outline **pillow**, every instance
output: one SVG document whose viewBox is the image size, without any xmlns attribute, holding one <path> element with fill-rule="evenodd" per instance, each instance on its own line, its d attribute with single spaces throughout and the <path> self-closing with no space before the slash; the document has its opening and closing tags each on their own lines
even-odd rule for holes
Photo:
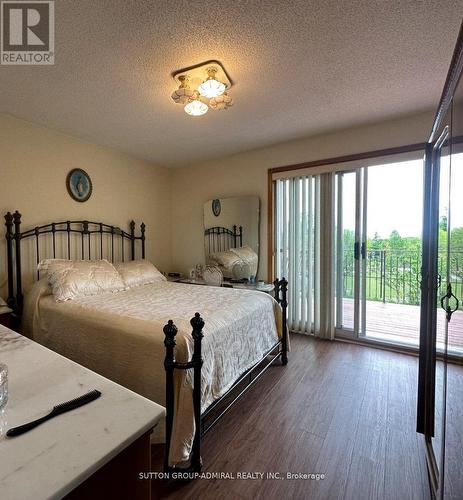
<svg viewBox="0 0 463 500">
<path fill-rule="evenodd" d="M 228 278 L 232 278 L 233 276 L 232 269 L 235 264 L 242 261 L 242 259 L 234 253 L 229 250 L 210 254 L 207 257 L 207 262 L 209 265 L 221 267 L 220 268 L 224 276 Z"/>
<path fill-rule="evenodd" d="M 221 286 L 223 281 L 223 275 L 219 267 L 213 266 L 206 266 L 203 272 L 203 279 L 205 283 L 211 286 Z"/>
<path fill-rule="evenodd" d="M 252 275 L 256 276 L 257 272 L 258 264 L 258 256 L 256 252 L 252 248 L 248 246 L 243 247 L 235 248 L 230 249 L 230 251 L 239 257 L 243 261 L 249 265 L 251 274 Z"/>
<path fill-rule="evenodd" d="M 44 259 L 40 261 L 40 262 L 37 266 L 37 270 L 40 271 L 46 271 L 48 272 L 52 267 L 52 269 L 56 269 L 59 267 L 67 267 L 73 262 L 72 260 L 62 259 Z"/>
<path fill-rule="evenodd" d="M 112 264 L 106 260 L 88 261 L 65 261 L 52 259 L 54 260 L 48 263 L 47 272 L 48 281 L 51 287 L 52 292 L 57 301 L 65 301 L 85 296 L 95 295 L 106 292 L 114 292 L 126 289 L 124 283 L 121 277 Z"/>
<path fill-rule="evenodd" d="M 249 280 L 252 274 L 251 269 L 249 264 L 241 260 L 240 260 L 233 265 L 232 272 L 233 278 L 237 280 L 247 279 Z"/>
<path fill-rule="evenodd" d="M 161 273 L 157 269 L 152 263 L 146 260 L 136 260 L 115 264 L 115 267 L 119 273 L 124 283 L 126 288 L 162 281 L 167 281 L 167 278 Z"/>
</svg>

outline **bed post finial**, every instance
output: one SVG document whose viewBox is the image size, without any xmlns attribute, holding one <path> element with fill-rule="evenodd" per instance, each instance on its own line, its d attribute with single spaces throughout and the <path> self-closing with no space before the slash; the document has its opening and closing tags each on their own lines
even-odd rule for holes
<svg viewBox="0 0 463 500">
<path fill-rule="evenodd" d="M 5 219 L 5 224 L 7 228 L 7 235 L 9 233 L 12 233 L 13 220 L 13 216 L 11 212 L 7 212 L 4 217 Z M 9 230 L 10 228 L 10 231 L 8 231 Z"/>
<path fill-rule="evenodd" d="M 20 226 L 21 222 L 21 217 L 22 217 L 21 213 L 17 210 L 16 210 L 13 215 L 14 224 L 16 229 L 16 226 Z"/>
<path fill-rule="evenodd" d="M 146 227 L 143 221 L 140 226 L 141 232 L 142 250 L 142 259 L 145 259 L 145 231 Z"/>
<path fill-rule="evenodd" d="M 281 356 L 282 364 L 285 365 L 288 363 L 288 358 L 287 354 L 288 350 L 288 343 L 287 320 L 287 308 L 288 304 L 287 299 L 288 281 L 283 277 L 280 282 L 281 290 L 281 299 L 280 304 L 282 308 L 282 352 Z"/>
<path fill-rule="evenodd" d="M 195 472 L 200 472 L 202 467 L 201 454 L 201 370 L 203 363 L 201 348 L 201 343 L 203 336 L 203 330 L 205 323 L 198 312 L 197 312 L 190 322 L 193 329 L 192 334 L 194 345 L 194 350 L 192 359 L 192 363 L 194 372 L 193 400 L 195 423 L 195 432 L 192 449 L 191 458 L 191 469 Z"/>
<path fill-rule="evenodd" d="M 178 331 L 172 320 L 169 320 L 163 329 L 165 336 L 164 344 L 166 348 L 166 353 L 164 363 L 166 374 L 166 440 L 164 458 L 164 467 L 165 471 L 169 470 L 169 456 L 172 433 L 174 410 L 174 378 L 175 358 L 174 351 L 176 343 L 175 338 Z"/>
<path fill-rule="evenodd" d="M 7 256 L 7 268 L 8 292 L 7 303 L 10 308 L 14 310 L 16 304 L 14 290 L 13 265 L 13 241 L 14 237 L 13 232 L 13 216 L 11 212 L 7 212 L 4 217 L 5 218 L 6 234 Z"/>
<path fill-rule="evenodd" d="M 164 343 L 166 347 L 166 359 L 168 358 L 174 360 L 174 356 L 173 351 L 176 344 L 175 337 L 178 331 L 175 325 L 172 320 L 169 320 L 167 324 L 164 326 L 163 331 L 165 335 L 165 339 Z"/>
</svg>

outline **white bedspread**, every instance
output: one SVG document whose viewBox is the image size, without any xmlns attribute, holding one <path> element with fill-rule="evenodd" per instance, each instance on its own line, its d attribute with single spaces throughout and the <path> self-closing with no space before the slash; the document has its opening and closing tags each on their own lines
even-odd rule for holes
<svg viewBox="0 0 463 500">
<path fill-rule="evenodd" d="M 178 328 L 176 360 L 184 362 L 191 358 L 193 350 L 190 320 L 197 311 L 205 321 L 203 344 L 202 393 L 202 411 L 229 389 L 241 374 L 251 367 L 276 343 L 281 332 L 281 311 L 275 300 L 263 292 L 162 282 L 137 287 L 126 291 L 81 298 L 58 304 L 52 296 L 46 294 L 44 283 L 38 282 L 27 297 L 24 318 L 25 334 L 48 347 L 160 404 L 165 404 L 164 337 L 162 328 L 171 318 Z M 188 460 L 194 433 L 194 421 L 192 401 L 192 378 L 190 373 L 176 370 L 176 410 L 170 454 L 170 464 L 176 464 Z"/>
</svg>

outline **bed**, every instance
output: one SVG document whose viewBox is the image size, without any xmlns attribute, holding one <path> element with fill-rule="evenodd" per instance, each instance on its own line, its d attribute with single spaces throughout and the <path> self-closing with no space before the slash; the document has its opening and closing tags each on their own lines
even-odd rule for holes
<svg viewBox="0 0 463 500">
<path fill-rule="evenodd" d="M 277 300 L 262 292 L 172 283 L 163 280 L 120 291 L 81 297 L 65 302 L 57 302 L 50 291 L 48 282 L 38 272 L 36 281 L 24 300 L 22 289 L 21 250 L 23 241 L 29 238 L 35 242 L 35 261 L 40 263 L 42 246 L 39 241 L 43 237 L 52 238 L 48 251 L 55 259 L 61 247 L 69 260 L 78 237 L 79 259 L 90 260 L 93 252 L 103 260 L 106 251 L 110 260 L 136 260 L 136 245 L 141 246 L 141 258 L 145 259 L 145 226 L 141 224 L 139 236 L 135 234 L 135 223 L 131 222 L 129 233 L 114 226 L 86 221 L 54 222 L 22 232 L 20 213 L 6 214 L 8 290 L 8 303 L 23 320 L 23 332 L 38 342 L 166 407 L 165 439 L 166 445 L 165 470 L 180 468 L 198 472 L 201 468 L 200 439 L 277 358 L 287 364 L 286 299 L 287 282 L 283 279 L 275 282 Z M 59 236 L 64 237 L 64 243 L 58 244 Z"/>
<path fill-rule="evenodd" d="M 221 226 L 216 226 L 205 229 L 204 233 L 205 241 L 205 249 L 206 265 L 217 267 L 221 272 L 225 280 L 249 280 L 251 276 L 256 277 L 258 269 L 258 254 L 249 246 L 243 246 L 243 227 L 239 226 L 233 225 L 231 229 Z"/>
<path fill-rule="evenodd" d="M 221 226 L 215 226 L 207 228 L 204 231 L 206 256 L 214 253 L 228 250 L 231 248 L 241 247 L 243 243 L 243 230 L 242 226 L 233 225 L 231 229 Z"/>
</svg>

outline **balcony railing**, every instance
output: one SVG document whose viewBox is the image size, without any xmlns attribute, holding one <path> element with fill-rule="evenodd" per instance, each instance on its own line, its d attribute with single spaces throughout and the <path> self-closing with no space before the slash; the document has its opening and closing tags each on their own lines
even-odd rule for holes
<svg viewBox="0 0 463 500">
<path fill-rule="evenodd" d="M 413 251 L 390 249 L 382 250 L 370 250 L 366 252 L 366 262 L 365 285 L 366 299 L 391 303 L 414 305 L 420 305 L 421 251 Z M 463 288 L 463 250 L 459 251 L 453 251 L 450 255 L 450 276 L 455 295 L 461 297 Z M 343 297 L 348 298 L 354 298 L 354 251 L 344 251 L 343 266 Z M 442 252 L 438 258 L 438 273 L 444 279 L 447 273 L 447 262 L 446 253 Z"/>
</svg>

